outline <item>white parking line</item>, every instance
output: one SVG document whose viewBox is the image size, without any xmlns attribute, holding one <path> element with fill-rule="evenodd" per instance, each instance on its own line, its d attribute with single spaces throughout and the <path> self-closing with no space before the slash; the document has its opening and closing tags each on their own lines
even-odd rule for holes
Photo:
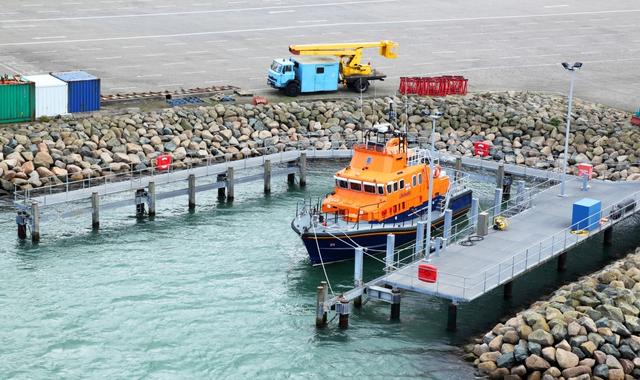
<svg viewBox="0 0 640 380">
<path fill-rule="evenodd" d="M 295 9 L 326 7 L 353 5 L 373 4 L 382 3 L 392 3 L 398 0 L 361 0 L 359 1 L 348 1 L 321 3 L 290 5 L 278 5 L 262 7 L 233 8 L 229 9 L 200 10 L 192 11 L 163 12 L 155 13 L 144 13 L 132 14 L 110 15 L 80 16 L 75 16 L 44 19 L 30 19 L 37 21 L 65 21 L 76 20 L 99 19 L 129 18 L 140 17 L 161 17 L 168 16 L 189 15 L 245 12 L 271 10 L 275 11 L 284 9 L 288 12 L 294 12 Z M 27 19 L 19 19 L 17 20 L 0 20 L 0 23 L 7 22 L 23 22 L 29 20 Z M 78 11 L 99 11 L 102 9 L 78 9 Z M 175 5 L 167 5 L 165 6 L 156 6 L 155 8 L 175 7 Z M 42 4 L 37 4 L 36 6 L 42 6 Z"/>
<path fill-rule="evenodd" d="M 69 40 L 49 41 L 13 42 L 0 43 L 0 46 L 20 46 L 42 44 L 65 44 L 87 42 L 122 41 L 131 40 L 152 39 L 195 36 L 217 35 L 224 34 L 256 32 L 277 31 L 318 28 L 326 29 L 327 27 L 346 26 L 357 26 L 390 24 L 399 25 L 421 23 L 439 23 L 469 21 L 518 19 L 531 18 L 540 18 L 566 16 L 588 15 L 595 14 L 640 13 L 640 9 L 632 9 L 630 10 L 596 11 L 588 12 L 558 13 L 502 16 L 489 16 L 470 18 L 434 19 L 423 19 L 392 21 L 380 21 L 350 22 L 327 24 L 297 25 L 278 26 L 261 28 L 222 30 L 202 32 L 150 35 L 94 38 Z M 549 32 L 552 30 L 545 30 Z"/>
<path fill-rule="evenodd" d="M 63 39 L 68 37 L 66 36 L 43 36 L 41 37 L 34 37 L 31 39 L 36 40 L 40 40 L 57 39 Z"/>
</svg>

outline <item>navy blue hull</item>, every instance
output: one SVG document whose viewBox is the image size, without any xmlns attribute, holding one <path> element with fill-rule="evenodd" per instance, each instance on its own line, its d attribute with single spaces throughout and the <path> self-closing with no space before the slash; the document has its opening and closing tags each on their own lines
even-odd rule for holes
<svg viewBox="0 0 640 380">
<path fill-rule="evenodd" d="M 383 254 L 386 248 L 387 235 L 391 233 L 395 234 L 395 246 L 399 247 L 415 241 L 417 225 L 402 227 L 393 227 L 383 228 L 380 224 L 380 228 L 376 228 L 330 234 L 320 232 L 316 234 L 312 232 L 302 233 L 301 237 L 309 255 L 310 261 L 314 265 L 354 259 L 354 246 L 360 246 L 366 248 L 369 254 Z M 459 217 L 470 209 L 472 195 L 470 191 L 451 199 L 450 206 L 455 217 Z M 437 227 L 443 224 L 443 218 L 441 217 L 433 221 L 432 228 Z"/>
</svg>

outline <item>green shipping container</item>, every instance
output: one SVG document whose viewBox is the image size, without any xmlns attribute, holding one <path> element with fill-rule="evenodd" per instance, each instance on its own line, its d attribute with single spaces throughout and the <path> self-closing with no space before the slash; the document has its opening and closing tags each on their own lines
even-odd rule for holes
<svg viewBox="0 0 640 380">
<path fill-rule="evenodd" d="M 0 81 L 0 123 L 13 123 L 33 121 L 35 118 L 35 83 L 24 81 L 15 81 Z"/>
</svg>

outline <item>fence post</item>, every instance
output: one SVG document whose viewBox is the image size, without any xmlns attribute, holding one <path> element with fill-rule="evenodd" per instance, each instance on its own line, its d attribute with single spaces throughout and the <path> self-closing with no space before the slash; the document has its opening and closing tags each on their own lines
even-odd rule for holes
<svg viewBox="0 0 640 380">
<path fill-rule="evenodd" d="M 91 199 L 92 207 L 92 229 L 94 230 L 98 230 L 99 228 L 99 195 L 97 192 L 93 192 L 92 195 Z"/>
<path fill-rule="evenodd" d="M 450 238 L 451 234 L 452 220 L 452 211 L 451 209 L 447 209 L 446 211 L 445 209 L 444 220 L 444 232 L 443 230 L 444 245 L 443 249 L 446 249 L 446 247 Z"/>
</svg>

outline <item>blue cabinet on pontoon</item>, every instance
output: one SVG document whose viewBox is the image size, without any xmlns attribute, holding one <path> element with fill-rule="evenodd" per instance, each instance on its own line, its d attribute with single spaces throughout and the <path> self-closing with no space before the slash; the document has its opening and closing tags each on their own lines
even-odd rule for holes
<svg viewBox="0 0 640 380">
<path fill-rule="evenodd" d="M 601 201 L 588 198 L 583 198 L 573 204 L 572 220 L 571 229 L 574 230 L 585 230 L 592 231 L 598 227 L 601 216 Z"/>
</svg>

